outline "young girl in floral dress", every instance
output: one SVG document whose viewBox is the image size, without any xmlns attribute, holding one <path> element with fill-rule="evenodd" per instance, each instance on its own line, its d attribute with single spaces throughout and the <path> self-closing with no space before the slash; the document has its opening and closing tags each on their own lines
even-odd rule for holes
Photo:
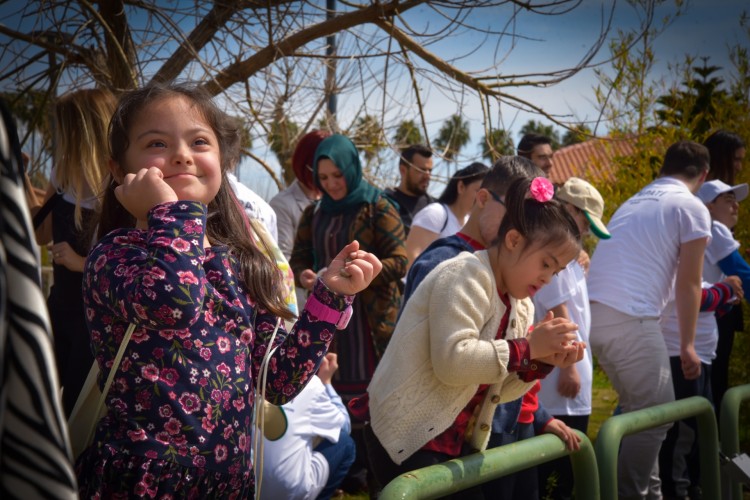
<svg viewBox="0 0 750 500">
<path fill-rule="evenodd" d="M 85 262 L 84 297 L 92 347 L 104 381 L 129 324 L 137 325 L 107 395 L 107 413 L 98 424 L 93 444 L 78 458 L 77 471 L 81 498 L 137 497 L 251 498 L 254 490 L 251 450 L 253 386 L 274 329 L 281 323 L 273 344 L 278 347 L 269 365 L 265 399 L 280 405 L 296 395 L 319 367 L 336 330 L 345 324 L 353 295 L 365 288 L 381 268 L 379 260 L 352 241 L 335 257 L 313 291 L 293 330 L 286 334 L 281 320 L 290 316 L 281 296 L 281 276 L 270 260 L 253 244 L 244 215 L 225 177 L 239 159 L 239 128 L 202 91 L 190 86 L 150 87 L 132 91 L 122 96 L 110 128 L 112 185 L 105 196 L 99 230 L 100 240 Z"/>
</svg>

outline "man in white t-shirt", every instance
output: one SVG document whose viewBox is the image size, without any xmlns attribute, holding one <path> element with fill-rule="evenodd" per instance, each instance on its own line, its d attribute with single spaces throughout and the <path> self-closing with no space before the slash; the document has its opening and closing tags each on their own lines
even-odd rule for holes
<svg viewBox="0 0 750 500">
<path fill-rule="evenodd" d="M 593 369 L 591 350 L 587 347 L 584 360 L 567 368 L 555 368 L 541 383 L 541 389 L 538 396 L 545 409 L 553 416 L 573 428 L 586 434 L 591 408 Z M 578 260 L 574 260 L 561 272 L 535 294 L 533 298 L 535 309 L 535 322 L 539 322 L 551 310 L 556 317 L 567 318 L 578 325 L 578 340 L 588 344 L 590 319 L 589 300 L 584 269 Z M 577 224 L 582 237 L 591 233 L 601 239 L 609 239 L 610 235 L 602 221 L 605 201 L 594 186 L 580 178 L 571 177 L 556 192 L 555 196 L 562 202 Z M 548 486 L 548 479 L 553 472 L 557 472 L 557 479 L 552 486 L 552 491 L 548 491 L 552 498 L 570 498 L 573 490 L 573 472 L 568 456 L 539 465 L 538 469 L 539 491 L 544 493 Z"/>
<path fill-rule="evenodd" d="M 349 415 L 340 398 L 331 384 L 331 378 L 338 367 L 336 354 L 330 352 L 323 358 L 318 374 L 314 375 L 306 387 L 290 402 L 281 407 L 287 421 L 287 430 L 279 439 L 271 441 L 264 437 L 263 471 L 260 486 L 260 498 L 269 500 L 284 499 L 312 500 L 318 498 L 329 499 L 343 480 L 355 458 L 355 444 L 349 434 L 351 427 Z"/>
<path fill-rule="evenodd" d="M 690 141 L 679 141 L 668 148 L 658 178 L 628 200 L 613 215 L 607 227 L 613 238 L 600 241 L 592 257 L 588 278 L 589 296 L 591 303 L 591 329 L 590 338 L 592 350 L 618 393 L 622 412 L 628 412 L 675 400 L 669 360 L 659 323 L 659 319 L 674 287 L 676 309 L 679 323 L 681 368 L 687 380 L 699 377 L 701 365 L 694 346 L 696 326 L 701 296 L 703 257 L 710 234 L 710 216 L 707 209 L 694 194 L 703 183 L 709 168 L 709 152 L 704 146 Z M 624 437 L 618 460 L 618 494 L 621 499 L 661 498 L 658 464 L 659 451 L 670 424 Z"/>
<path fill-rule="evenodd" d="M 696 194 L 708 208 L 712 218 L 711 240 L 706 249 L 703 265 L 704 289 L 715 283 L 709 305 L 704 300 L 697 323 L 695 346 L 702 365 L 700 378 L 685 380 L 681 375 L 679 354 L 680 342 L 678 322 L 673 300 L 668 304 L 661 318 L 662 331 L 671 363 L 675 398 L 681 399 L 693 396 L 703 396 L 712 402 L 711 383 L 711 365 L 716 355 L 719 333 L 716 318 L 727 312 L 723 299 L 741 299 L 744 294 L 743 289 L 750 286 L 750 267 L 738 251 L 740 245 L 731 232 L 738 220 L 738 203 L 748 197 L 749 189 L 746 183 L 730 186 L 719 180 L 713 180 L 702 185 Z M 684 499 L 689 493 L 692 499 L 695 488 L 699 487 L 700 471 L 699 457 L 695 439 L 696 424 L 694 418 L 677 422 L 669 431 L 661 449 L 659 460 L 663 494 Z"/>
</svg>

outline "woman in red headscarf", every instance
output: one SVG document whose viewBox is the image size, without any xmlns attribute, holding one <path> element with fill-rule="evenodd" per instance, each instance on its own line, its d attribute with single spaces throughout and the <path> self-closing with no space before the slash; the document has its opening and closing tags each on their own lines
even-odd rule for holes
<svg viewBox="0 0 750 500">
<path fill-rule="evenodd" d="M 291 257 L 295 237 L 301 216 L 306 207 L 319 199 L 321 195 L 313 180 L 312 169 L 313 160 L 316 149 L 320 142 L 332 133 L 319 130 L 313 130 L 302 137 L 297 144 L 292 159 L 292 166 L 296 179 L 285 189 L 281 191 L 269 201 L 277 216 L 278 245 L 287 260 Z M 298 304 L 303 304 L 298 298 Z"/>
</svg>

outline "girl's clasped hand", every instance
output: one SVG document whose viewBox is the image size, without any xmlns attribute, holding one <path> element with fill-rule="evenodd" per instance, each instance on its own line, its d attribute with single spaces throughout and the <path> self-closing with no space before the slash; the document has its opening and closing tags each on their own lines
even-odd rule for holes
<svg viewBox="0 0 750 500">
<path fill-rule="evenodd" d="M 552 312 L 548 312 L 544 319 L 538 324 L 534 328 L 527 336 L 529 344 L 531 358 L 556 366 L 563 368 L 570 366 L 583 359 L 586 347 L 586 343 L 577 340 L 578 325 L 565 318 L 554 318 Z"/>
</svg>

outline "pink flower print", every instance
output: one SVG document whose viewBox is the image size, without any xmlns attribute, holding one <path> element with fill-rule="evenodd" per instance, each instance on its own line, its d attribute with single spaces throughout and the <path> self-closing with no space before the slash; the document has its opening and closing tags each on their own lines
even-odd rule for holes
<svg viewBox="0 0 750 500">
<path fill-rule="evenodd" d="M 145 328 L 137 328 L 133 333 L 131 339 L 138 344 L 148 341 L 150 337 Z"/>
<path fill-rule="evenodd" d="M 205 467 L 206 463 L 206 458 L 201 455 L 197 455 L 193 457 L 193 461 L 192 462 L 193 466 L 201 468 Z"/>
<path fill-rule="evenodd" d="M 171 435 L 175 435 L 179 433 L 181 429 L 181 424 L 179 420 L 175 418 L 170 418 L 164 425 L 164 429 Z"/>
<path fill-rule="evenodd" d="M 237 411 L 242 411 L 245 407 L 246 406 L 244 401 L 242 398 L 238 398 L 234 400 L 233 401 L 233 405 Z"/>
<path fill-rule="evenodd" d="M 187 440 L 184 434 L 176 435 L 173 439 L 173 443 L 177 446 L 186 451 L 187 451 Z"/>
<path fill-rule="evenodd" d="M 236 371 L 238 374 L 242 373 L 245 369 L 245 360 L 246 356 L 243 354 L 239 354 L 241 355 L 236 355 L 234 358 L 236 367 Z"/>
<path fill-rule="evenodd" d="M 165 340 L 169 341 L 173 340 L 175 331 L 171 329 L 162 329 L 160 330 L 159 331 L 159 336 L 165 339 Z"/>
<path fill-rule="evenodd" d="M 191 414 L 199 410 L 200 410 L 200 400 L 198 396 L 193 393 L 183 392 L 179 399 L 183 411 L 187 414 Z"/>
<path fill-rule="evenodd" d="M 230 320 L 225 323 L 225 324 L 223 328 L 225 332 L 229 333 L 236 329 L 237 328 L 237 324 L 234 320 Z"/>
<path fill-rule="evenodd" d="M 207 361 L 211 359 L 211 354 L 212 356 L 211 350 L 208 348 L 204 347 L 199 350 L 199 354 L 203 359 Z"/>
<path fill-rule="evenodd" d="M 184 222 L 183 229 L 185 233 L 190 234 L 196 234 L 202 232 L 202 226 L 200 218 L 195 220 L 188 220 Z"/>
<path fill-rule="evenodd" d="M 229 425 L 224 428 L 223 432 L 223 436 L 225 440 L 229 440 L 232 435 L 234 431 L 234 430 L 231 425 Z"/>
<path fill-rule="evenodd" d="M 297 357 L 298 351 L 297 347 L 293 346 L 292 346 L 287 349 L 287 358 L 291 359 L 295 359 Z"/>
<path fill-rule="evenodd" d="M 271 373 L 276 374 L 278 373 L 278 359 L 274 357 L 274 358 L 271 359 L 269 367 Z"/>
<path fill-rule="evenodd" d="M 227 364 L 223 362 L 216 367 L 216 371 L 225 377 L 230 375 L 231 372 Z"/>
<path fill-rule="evenodd" d="M 208 384 L 208 380 L 204 377 L 203 377 L 199 379 L 198 383 L 200 386 L 205 388 Z"/>
<path fill-rule="evenodd" d="M 147 319 L 147 313 L 143 306 L 139 303 L 133 303 L 133 308 L 135 312 L 138 317 L 143 319 Z"/>
<path fill-rule="evenodd" d="M 228 451 L 226 445 L 218 444 L 214 450 L 214 454 L 215 460 L 218 464 L 224 461 L 228 458 Z"/>
<path fill-rule="evenodd" d="M 197 446 L 191 446 L 189 450 L 191 455 L 195 456 L 196 455 L 198 454 L 200 450 L 199 449 Z"/>
<path fill-rule="evenodd" d="M 224 354 L 228 352 L 231 348 L 231 344 L 228 338 L 227 337 L 223 337 L 219 336 L 216 342 L 216 344 L 220 353 Z"/>
<path fill-rule="evenodd" d="M 158 412 L 160 417 L 164 418 L 168 418 L 172 416 L 173 415 L 173 411 L 171 406 L 166 404 L 165 405 L 161 405 Z"/>
<path fill-rule="evenodd" d="M 155 439 L 160 442 L 164 444 L 169 444 L 170 442 L 170 436 L 168 432 L 164 431 L 160 431 L 155 434 Z"/>
<path fill-rule="evenodd" d="M 238 437 L 238 448 L 243 452 L 247 450 L 248 439 L 245 433 L 240 433 Z"/>
<path fill-rule="evenodd" d="M 94 270 L 97 274 L 104 267 L 107 261 L 107 257 L 104 255 L 100 255 L 94 264 Z"/>
<path fill-rule="evenodd" d="M 152 353 L 153 357 L 160 360 L 162 359 L 164 355 L 164 351 L 162 347 L 158 347 L 153 349 Z"/>
<path fill-rule="evenodd" d="M 149 270 L 149 275 L 155 280 L 156 280 L 160 281 L 165 279 L 166 277 L 166 271 L 163 269 L 159 267 L 154 267 Z"/>
<path fill-rule="evenodd" d="M 311 339 L 310 332 L 306 330 L 301 330 L 297 332 L 297 335 L 299 344 L 303 347 L 309 347 L 311 343 Z"/>
<path fill-rule="evenodd" d="M 240 342 L 241 342 L 245 345 L 250 345 L 253 340 L 253 337 L 252 330 L 248 328 L 247 328 L 242 331 L 242 332 L 240 336 Z"/>
<path fill-rule="evenodd" d="M 136 397 L 136 402 L 140 404 L 146 409 L 151 409 L 151 404 L 152 392 L 147 390 L 142 390 L 137 392 Z"/>
<path fill-rule="evenodd" d="M 170 387 L 174 387 L 174 386 L 179 379 L 180 378 L 178 372 L 173 368 L 166 368 L 161 370 L 160 379 Z"/>
<path fill-rule="evenodd" d="M 554 188 L 551 182 L 547 178 L 541 177 L 536 177 L 531 181 L 530 189 L 531 197 L 539 202 L 546 202 L 551 200 L 554 195 Z"/>
<path fill-rule="evenodd" d="M 163 236 L 159 236 L 161 237 L 154 238 L 151 242 L 152 245 L 159 247 L 169 247 L 171 243 L 171 239 Z"/>
<path fill-rule="evenodd" d="M 170 246 L 176 251 L 181 253 L 186 252 L 190 250 L 190 246 L 189 242 L 183 239 L 178 237 L 173 240 Z"/>
<path fill-rule="evenodd" d="M 206 417 L 202 417 L 202 428 L 206 431 L 210 433 L 215 429 L 215 425 Z"/>
<path fill-rule="evenodd" d="M 222 394 L 221 390 L 217 389 L 213 389 L 211 392 L 211 399 L 216 402 L 220 402 L 222 399 Z"/>
<path fill-rule="evenodd" d="M 152 287 L 156 283 L 153 279 L 149 274 L 145 274 L 142 279 L 142 284 L 147 287 Z"/>
<path fill-rule="evenodd" d="M 305 372 L 312 372 L 315 368 L 315 362 L 309 359 L 305 361 L 305 362 L 302 366 Z"/>
<path fill-rule="evenodd" d="M 151 211 L 151 213 L 154 218 L 163 219 L 168 216 L 169 210 L 169 206 L 172 204 L 168 205 L 163 204 L 156 207 L 154 207 Z"/>
<path fill-rule="evenodd" d="M 212 308 L 206 309 L 206 310 L 204 314 L 204 318 L 207 323 L 213 327 L 217 320 L 217 318 L 213 313 Z"/>
<path fill-rule="evenodd" d="M 140 428 L 141 429 L 133 430 L 128 430 L 127 433 L 128 437 L 130 438 L 132 442 L 143 441 L 147 440 L 146 434 L 144 429 Z"/>
<path fill-rule="evenodd" d="M 179 278 L 180 283 L 183 284 L 195 285 L 199 283 L 199 281 L 192 271 L 176 271 Z"/>
<path fill-rule="evenodd" d="M 146 365 L 141 368 L 141 376 L 145 379 L 151 382 L 156 382 L 159 378 L 159 369 L 155 365 L 150 363 L 151 364 Z"/>
<path fill-rule="evenodd" d="M 291 396 L 296 390 L 295 386 L 292 384 L 287 384 L 286 386 L 285 384 L 283 391 L 284 395 L 289 396 Z"/>
<path fill-rule="evenodd" d="M 169 263 L 173 263 L 178 259 L 172 254 L 168 254 L 164 256 L 164 258 L 165 262 Z"/>
<path fill-rule="evenodd" d="M 206 273 L 206 277 L 209 282 L 213 283 L 222 280 L 222 273 L 216 270 L 211 270 Z"/>
<path fill-rule="evenodd" d="M 329 342 L 333 339 L 333 332 L 325 328 L 320 332 L 320 339 L 324 342 L 328 343 Z"/>
<path fill-rule="evenodd" d="M 132 363 L 129 357 L 125 357 L 121 362 L 121 369 L 124 373 L 125 372 L 129 371 Z"/>
<path fill-rule="evenodd" d="M 123 377 L 118 377 L 115 381 L 113 385 L 115 385 L 113 389 L 116 393 L 121 394 L 127 391 L 129 387 L 128 382 L 127 384 L 127 379 Z"/>
</svg>

